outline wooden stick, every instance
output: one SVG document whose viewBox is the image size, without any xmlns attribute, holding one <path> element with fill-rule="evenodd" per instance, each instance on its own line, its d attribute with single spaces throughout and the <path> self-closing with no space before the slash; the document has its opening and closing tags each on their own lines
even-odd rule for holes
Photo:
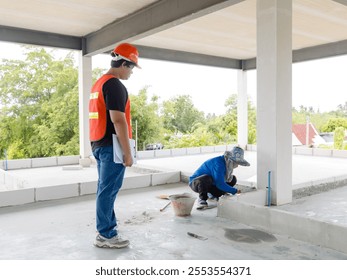
<svg viewBox="0 0 347 280">
<path fill-rule="evenodd" d="M 167 199 L 168 200 L 169 199 L 169 195 L 165 194 L 161 194 L 161 195 L 156 196 L 161 199 Z"/>
<path fill-rule="evenodd" d="M 170 202 L 166 204 L 163 208 L 160 209 L 160 212 L 164 211 L 171 203 L 171 200 Z"/>
</svg>

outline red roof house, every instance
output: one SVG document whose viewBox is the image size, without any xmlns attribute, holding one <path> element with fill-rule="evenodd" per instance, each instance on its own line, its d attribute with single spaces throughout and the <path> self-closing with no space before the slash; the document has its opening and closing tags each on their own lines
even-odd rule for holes
<svg viewBox="0 0 347 280">
<path fill-rule="evenodd" d="M 320 136 L 318 132 L 312 123 L 308 123 L 310 124 L 293 124 L 292 127 L 292 131 L 296 137 L 302 145 L 314 146 L 320 144 L 325 143 L 324 139 Z M 307 140 L 306 136 L 306 133 L 308 129 L 308 138 Z M 306 142 L 308 140 L 308 144 Z"/>
</svg>

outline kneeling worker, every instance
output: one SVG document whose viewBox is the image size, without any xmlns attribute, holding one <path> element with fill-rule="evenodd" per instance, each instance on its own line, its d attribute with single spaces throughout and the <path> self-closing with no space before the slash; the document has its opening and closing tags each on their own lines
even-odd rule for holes
<svg viewBox="0 0 347 280">
<path fill-rule="evenodd" d="M 208 206 L 207 200 L 209 197 L 218 199 L 221 196 L 227 193 L 235 194 L 241 191 L 234 187 L 236 185 L 237 179 L 233 174 L 234 169 L 238 167 L 238 165 L 247 166 L 251 166 L 244 158 L 244 150 L 239 147 L 234 147 L 231 151 L 227 151 L 222 155 L 207 160 L 196 170 L 189 180 L 189 187 L 195 192 L 199 193 L 199 206 Z"/>
</svg>

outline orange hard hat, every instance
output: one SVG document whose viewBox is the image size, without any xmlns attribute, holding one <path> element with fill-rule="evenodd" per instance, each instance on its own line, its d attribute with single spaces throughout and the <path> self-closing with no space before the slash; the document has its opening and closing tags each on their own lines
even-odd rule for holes
<svg viewBox="0 0 347 280">
<path fill-rule="evenodd" d="M 138 65 L 138 61 L 139 53 L 136 47 L 128 43 L 122 43 L 115 47 L 115 48 L 113 51 L 114 54 L 117 55 L 121 56 L 121 58 L 134 63 L 137 67 L 142 68 Z"/>
</svg>

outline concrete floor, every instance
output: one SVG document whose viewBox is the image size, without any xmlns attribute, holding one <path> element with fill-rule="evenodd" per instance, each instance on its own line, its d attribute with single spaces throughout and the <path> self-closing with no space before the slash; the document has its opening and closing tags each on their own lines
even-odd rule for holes
<svg viewBox="0 0 347 280">
<path fill-rule="evenodd" d="M 162 212 L 158 211 L 168 202 L 156 197 L 160 194 L 175 194 L 190 191 L 185 184 L 179 183 L 170 185 L 151 187 L 135 190 L 125 190 L 120 193 L 115 208 L 119 223 L 120 234 L 130 240 L 131 244 L 129 248 L 118 250 L 96 248 L 92 245 L 95 234 L 95 200 L 94 195 L 25 205 L 13 207 L 5 207 L 0 209 L 1 236 L 0 243 L 1 248 L 0 259 L 5 260 L 124 260 L 154 260 L 158 259 L 179 260 L 212 259 L 249 260 L 271 259 L 284 260 L 322 259 L 327 260 L 347 260 L 347 255 L 340 252 L 292 239 L 288 236 L 272 234 L 226 219 L 216 217 L 217 209 L 200 211 L 193 209 L 190 217 L 176 217 L 171 205 Z M 191 232 L 207 238 L 207 240 L 201 240 L 188 236 L 187 232 Z"/>
<path fill-rule="evenodd" d="M 159 211 L 168 201 L 157 198 L 158 194 L 175 194 L 191 191 L 184 182 L 145 188 L 121 190 L 115 206 L 120 234 L 131 241 L 130 247 L 122 250 L 99 249 L 92 245 L 95 237 L 95 195 L 87 195 L 79 197 L 33 203 L 19 206 L 4 207 L 0 208 L 0 247 L 0 260 L 151 260 L 155 259 L 180 260 L 217 259 L 232 260 L 300 260 L 304 259 L 347 260 L 347 254 L 320 246 L 296 240 L 288 236 L 263 231 L 228 219 L 217 217 L 217 208 L 201 212 L 193 208 L 191 217 L 176 217 L 171 205 L 162 212 Z M 325 188 L 324 192 L 296 199 L 290 204 L 281 206 L 280 209 L 307 217 L 347 226 L 346 217 L 346 204 L 347 186 L 334 189 L 334 185 L 331 190 Z M 298 188 L 314 182 L 333 182 L 338 178 L 346 177 L 347 163 L 346 159 L 302 156 L 293 156 L 293 180 Z M 37 186 L 43 187 L 48 183 L 60 184 L 62 180 L 74 181 L 95 180 L 95 169 L 87 169 L 72 171 L 64 171 L 69 175 L 63 179 L 60 172 L 57 176 L 55 168 L 28 170 L 18 170 L 14 172 L 36 182 Z M 181 170 L 183 174 L 189 175 L 206 159 L 216 155 L 214 154 L 199 155 L 147 160 L 139 160 L 139 166 L 158 169 Z M 256 157 L 254 152 L 246 152 L 246 159 L 252 163 L 250 168 L 238 168 L 235 173 L 241 181 L 246 181 L 255 176 Z M 188 236 L 187 232 L 191 232 L 207 238 L 207 240 L 201 240 Z"/>
</svg>

